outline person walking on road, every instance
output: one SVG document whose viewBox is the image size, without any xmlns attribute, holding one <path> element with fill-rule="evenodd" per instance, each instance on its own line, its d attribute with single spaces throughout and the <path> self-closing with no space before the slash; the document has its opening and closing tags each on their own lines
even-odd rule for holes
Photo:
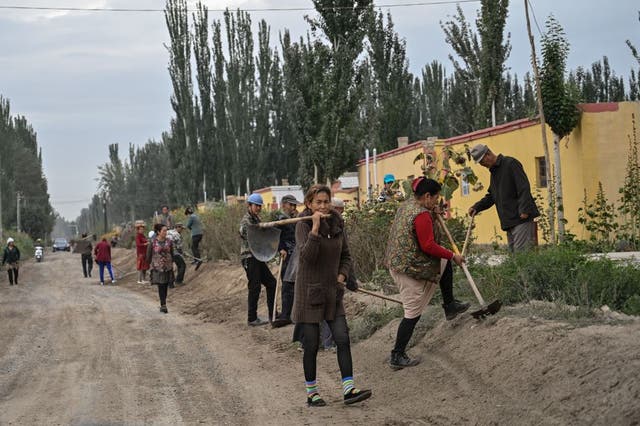
<svg viewBox="0 0 640 426">
<path fill-rule="evenodd" d="M 241 262 L 246 274 L 248 281 L 248 316 L 247 320 L 249 326 L 260 326 L 268 324 L 273 316 L 273 312 L 275 299 L 276 280 L 266 263 L 258 260 L 253 255 L 249 247 L 247 236 L 249 226 L 260 223 L 260 219 L 259 215 L 262 209 L 263 203 L 262 197 L 256 193 L 252 193 L 247 200 L 247 210 L 240 223 L 239 231 L 241 239 Z M 261 289 L 261 285 L 264 285 L 266 290 L 269 321 L 266 321 L 258 317 L 257 312 Z"/>
<path fill-rule="evenodd" d="M 347 240 L 344 231 L 344 224 L 340 216 L 331 207 L 331 189 L 324 185 L 313 185 L 307 192 L 304 200 L 306 208 L 302 215 L 311 215 L 313 220 L 300 222 L 296 225 L 296 246 L 299 251 L 299 259 L 292 316 L 294 323 L 302 325 L 303 343 L 303 365 L 308 405 L 314 407 L 326 406 L 326 402 L 320 397 L 317 381 L 317 355 L 319 347 L 320 323 L 326 320 L 333 335 L 337 348 L 337 358 L 342 380 L 343 398 L 345 404 L 352 404 L 368 399 L 372 394 L 371 390 L 362 390 L 355 388 L 349 334 L 343 302 L 344 287 L 348 277 L 351 261 Z"/>
<path fill-rule="evenodd" d="M 460 266 L 464 261 L 463 257 L 450 251 L 439 245 L 440 233 L 436 225 L 435 209 L 440 199 L 441 185 L 435 180 L 419 176 L 412 183 L 414 198 L 403 203 L 397 212 L 390 230 L 385 256 L 385 262 L 400 291 L 400 298 L 403 304 L 404 316 L 399 325 L 395 343 L 389 362 L 390 367 L 395 370 L 417 365 L 421 360 L 409 358 L 405 351 L 412 336 L 414 329 L 424 310 L 429 303 L 439 283 L 442 294 L 444 311 L 447 320 L 451 320 L 469 308 L 470 304 L 456 300 L 453 295 L 453 273 L 451 260 Z"/>
<path fill-rule="evenodd" d="M 20 252 L 13 238 L 9 237 L 7 240 L 7 244 L 3 251 L 2 266 L 7 265 L 8 276 L 10 285 L 18 285 L 19 267 L 20 256 Z"/>
<path fill-rule="evenodd" d="M 186 270 L 186 264 L 184 259 L 183 240 L 181 234 L 184 228 L 182 223 L 176 223 L 175 228 L 167 231 L 167 238 L 171 240 L 173 248 L 173 253 L 172 257 L 175 264 L 177 268 L 177 274 L 175 278 L 175 283 L 179 285 L 184 283 L 184 277 Z"/>
<path fill-rule="evenodd" d="M 93 247 L 89 237 L 88 237 L 86 232 L 81 235 L 81 239 L 75 242 L 74 252 L 81 254 L 82 271 L 85 278 L 91 277 L 91 273 L 93 268 Z"/>
<path fill-rule="evenodd" d="M 202 263 L 201 253 L 199 248 L 203 235 L 202 223 L 199 217 L 194 211 L 192 207 L 187 207 L 185 210 L 185 216 L 189 216 L 186 225 L 187 229 L 189 229 L 191 233 L 191 237 L 192 253 L 194 258 L 191 264 L 196 265 L 196 271 Z"/>
<path fill-rule="evenodd" d="M 99 267 L 100 285 L 105 285 L 104 278 L 104 272 L 105 266 L 109 273 L 111 279 L 111 283 L 115 285 L 116 281 L 113 274 L 111 262 L 111 247 L 105 236 L 101 241 L 97 244 L 94 250 L 95 258 L 96 262 Z"/>
<path fill-rule="evenodd" d="M 536 225 L 533 220 L 540 215 L 534 199 L 532 195 L 528 178 L 521 163 L 516 159 L 512 157 L 494 154 L 487 145 L 479 144 L 470 149 L 471 155 L 475 162 L 489 169 L 491 175 L 489 189 L 486 195 L 479 201 L 469 208 L 468 214 L 472 216 L 495 205 L 501 225 L 501 229 L 507 232 L 508 246 L 512 253 L 528 250 L 535 245 L 536 237 Z"/>
<path fill-rule="evenodd" d="M 168 313 L 166 303 L 169 286 L 174 282 L 173 261 L 173 246 L 172 242 L 167 236 L 168 229 L 166 225 L 160 224 L 154 224 L 155 238 L 151 240 L 147 250 L 147 260 L 151 268 L 150 277 L 152 285 L 157 285 L 158 289 L 160 304 L 160 312 L 164 313 Z"/>
<path fill-rule="evenodd" d="M 135 240 L 136 248 L 136 268 L 138 272 L 138 278 L 137 283 L 140 284 L 144 283 L 146 280 L 146 273 L 149 269 L 149 265 L 146 258 L 147 247 L 149 243 L 145 235 L 146 230 L 146 226 L 144 221 L 140 220 L 135 222 L 136 228 L 136 236 Z"/>
</svg>

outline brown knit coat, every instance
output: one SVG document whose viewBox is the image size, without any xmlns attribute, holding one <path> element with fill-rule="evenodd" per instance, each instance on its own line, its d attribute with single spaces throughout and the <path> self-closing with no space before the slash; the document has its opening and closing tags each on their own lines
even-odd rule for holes
<svg viewBox="0 0 640 426">
<path fill-rule="evenodd" d="M 337 281 L 338 274 L 342 274 L 347 278 L 351 263 L 347 240 L 343 228 L 343 222 L 341 218 L 336 212 L 332 212 L 330 219 L 322 219 L 318 236 L 311 235 L 312 221 L 299 222 L 296 227 L 296 248 L 299 252 L 299 261 L 295 284 L 295 293 L 292 314 L 293 321 L 297 323 L 318 323 L 324 320 L 332 321 L 337 316 L 344 315 L 343 297 L 344 291 L 338 288 Z"/>
</svg>

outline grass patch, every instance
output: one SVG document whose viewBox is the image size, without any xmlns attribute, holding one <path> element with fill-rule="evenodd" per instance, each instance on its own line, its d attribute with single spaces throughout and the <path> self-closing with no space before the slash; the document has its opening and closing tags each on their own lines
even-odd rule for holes
<svg viewBox="0 0 640 426">
<path fill-rule="evenodd" d="M 477 263 L 468 265 L 475 281 L 487 302 L 497 299 L 508 305 L 531 302 L 535 300 L 552 302 L 558 305 L 568 305 L 576 308 L 567 312 L 557 311 L 556 315 L 579 318 L 589 317 L 594 309 L 606 304 L 612 309 L 631 315 L 640 315 L 640 270 L 634 264 L 617 262 L 605 258 L 591 259 L 584 257 L 580 251 L 564 247 L 553 247 L 507 257 L 501 265 L 491 266 Z M 457 270 L 456 281 L 465 281 L 464 276 Z M 466 294 L 473 297 L 472 291 L 464 289 Z"/>
</svg>

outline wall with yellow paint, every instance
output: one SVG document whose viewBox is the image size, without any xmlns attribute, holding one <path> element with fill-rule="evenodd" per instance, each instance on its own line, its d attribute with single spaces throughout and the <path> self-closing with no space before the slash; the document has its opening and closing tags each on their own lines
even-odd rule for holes
<svg viewBox="0 0 640 426">
<path fill-rule="evenodd" d="M 598 181 L 602 182 L 605 193 L 610 202 L 619 200 L 618 189 L 623 186 L 629 141 L 633 134 L 633 117 L 640 118 L 640 102 L 622 102 L 609 104 L 589 104 L 582 106 L 581 121 L 568 138 L 563 139 L 560 144 L 565 217 L 567 221 L 566 230 L 581 238 L 588 237 L 578 219 L 578 209 L 582 206 L 585 190 L 588 200 L 593 200 L 597 191 Z M 454 149 L 463 149 L 464 145 L 487 144 L 493 152 L 517 158 L 522 163 L 531 185 L 534 197 L 539 183 L 537 158 L 544 157 L 539 121 L 526 119 L 440 141 L 436 145 L 436 151 L 441 152 L 442 144 L 453 145 Z M 393 173 L 398 180 L 421 174 L 420 163 L 413 164 L 414 158 L 424 150 L 424 143 L 413 143 L 404 151 L 396 149 L 380 155 L 377 162 L 378 185 L 382 186 L 382 177 L 387 173 Z M 451 204 L 454 214 L 462 215 L 485 194 L 489 184 L 490 175 L 488 170 L 472 161 L 470 165 L 484 185 L 484 191 L 474 192 L 469 187 L 469 194 L 464 196 L 462 186 L 454 194 Z M 500 243 L 506 243 L 506 234 L 501 230 L 495 208 L 491 208 L 477 217 L 476 242 L 486 244 L 501 236 Z M 364 160 L 360 160 L 358 166 L 361 185 L 360 190 L 361 200 L 366 200 Z M 553 134 L 548 126 L 546 132 L 552 163 L 553 159 Z M 540 208 L 545 210 L 548 193 L 546 188 L 538 188 L 542 202 Z M 541 230 L 539 230 L 539 241 L 543 243 Z"/>
</svg>

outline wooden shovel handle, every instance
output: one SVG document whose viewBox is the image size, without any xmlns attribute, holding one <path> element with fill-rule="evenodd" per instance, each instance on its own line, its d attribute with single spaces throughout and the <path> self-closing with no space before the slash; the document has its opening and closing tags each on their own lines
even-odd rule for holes
<svg viewBox="0 0 640 426">
<path fill-rule="evenodd" d="M 470 239 L 471 231 L 473 227 L 475 217 L 475 213 L 471 215 L 471 221 L 469 225 L 465 239 L 465 240 L 461 254 L 464 257 Z"/>
<path fill-rule="evenodd" d="M 265 228 L 274 227 L 282 225 L 291 224 L 306 220 L 311 220 L 313 216 L 304 216 L 302 217 L 298 217 L 268 222 L 261 222 L 256 225 L 261 228 Z M 331 216 L 328 214 L 323 216 L 323 218 L 328 218 Z"/>
<path fill-rule="evenodd" d="M 482 307 L 485 308 L 486 306 L 485 302 L 478 289 L 465 263 L 463 263 L 461 267 L 464 272 L 469 284 Z M 456 254 L 461 254 L 450 232 L 443 219 L 440 215 L 437 215 L 439 223 L 446 234 Z"/>
</svg>

